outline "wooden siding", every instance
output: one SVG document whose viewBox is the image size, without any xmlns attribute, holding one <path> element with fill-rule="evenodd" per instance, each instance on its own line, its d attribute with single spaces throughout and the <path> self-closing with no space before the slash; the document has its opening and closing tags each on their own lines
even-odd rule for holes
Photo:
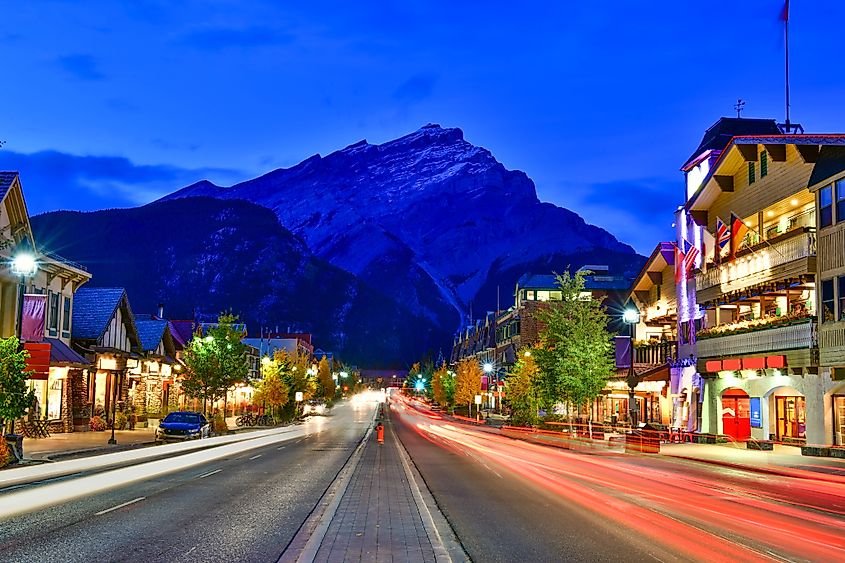
<svg viewBox="0 0 845 563">
<path fill-rule="evenodd" d="M 837 366 L 841 367 L 845 366 L 845 322 L 837 322 L 833 323 L 825 323 L 820 326 L 819 331 L 820 365 L 825 366 Z"/>
<path fill-rule="evenodd" d="M 845 274 L 845 220 L 828 228 L 822 229 L 818 235 L 818 268 L 821 279 L 827 279 L 833 276 Z"/>
<path fill-rule="evenodd" d="M 754 274 L 724 283 L 720 283 L 703 289 L 697 289 L 696 296 L 699 303 L 708 303 L 719 299 L 722 295 L 765 283 L 775 282 L 792 278 L 797 278 L 802 275 L 815 273 L 817 259 L 813 256 L 809 256 L 768 269 L 756 272 Z"/>
<path fill-rule="evenodd" d="M 719 172 L 726 175 L 728 169 L 737 167 L 733 177 L 734 191 L 720 194 L 708 211 L 708 229 L 711 233 L 715 232 L 717 216 L 728 222 L 732 211 L 742 217 L 749 217 L 783 199 L 807 190 L 807 184 L 814 165 L 805 164 L 794 146 L 786 146 L 787 162 L 774 162 L 770 160 L 768 164 L 768 176 L 759 179 L 759 159 L 756 164 L 758 180 L 749 185 L 747 164 L 738 164 L 739 159 L 732 159 L 721 166 Z M 758 156 L 762 147 L 757 146 Z"/>
<path fill-rule="evenodd" d="M 126 327 L 121 310 L 119 306 L 111 320 L 108 328 L 104 334 L 100 345 L 104 347 L 113 348 L 128 352 L 131 351 L 131 347 Z"/>
</svg>

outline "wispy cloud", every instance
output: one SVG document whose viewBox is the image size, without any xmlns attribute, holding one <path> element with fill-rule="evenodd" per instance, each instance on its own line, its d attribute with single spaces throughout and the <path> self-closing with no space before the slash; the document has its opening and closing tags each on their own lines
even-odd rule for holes
<svg viewBox="0 0 845 563">
<path fill-rule="evenodd" d="M 0 153 L 0 170 L 19 170 L 30 213 L 34 214 L 57 209 L 84 210 L 133 206 L 147 203 L 201 179 L 208 179 L 225 185 L 245 179 L 250 175 L 237 170 L 224 168 L 204 168 L 190 169 L 165 164 L 149 165 L 136 164 L 124 157 L 108 156 L 81 156 L 50 150 L 27 154 L 3 150 Z"/>
<path fill-rule="evenodd" d="M 284 30 L 265 26 L 254 25 L 245 27 L 206 27 L 195 29 L 181 36 L 179 43 L 206 51 L 215 51 L 230 48 L 249 48 L 286 45 L 293 43 L 295 39 L 294 35 Z"/>
<path fill-rule="evenodd" d="M 74 54 L 59 57 L 55 60 L 60 68 L 72 76 L 81 80 L 95 81 L 107 78 L 98 68 L 97 60 L 91 55 L 85 54 Z"/>
<path fill-rule="evenodd" d="M 393 98 L 398 101 L 405 103 L 412 103 L 421 101 L 431 96 L 438 77 L 435 73 L 419 73 L 412 76 L 396 88 L 393 94 Z"/>
</svg>

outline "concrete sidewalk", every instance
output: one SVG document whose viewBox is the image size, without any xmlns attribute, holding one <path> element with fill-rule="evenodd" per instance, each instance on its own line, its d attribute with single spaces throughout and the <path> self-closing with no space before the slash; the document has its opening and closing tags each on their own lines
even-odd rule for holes
<svg viewBox="0 0 845 563">
<path fill-rule="evenodd" d="M 41 461 L 63 456 L 86 453 L 104 453 L 143 446 L 155 442 L 155 428 L 145 428 L 143 429 L 115 431 L 116 445 L 107 444 L 111 436 L 111 431 L 96 432 L 92 431 L 84 432 L 58 433 L 53 434 L 48 438 L 24 438 L 24 459 Z"/>
<path fill-rule="evenodd" d="M 797 469 L 835 475 L 845 475 L 845 460 L 825 457 L 802 456 L 800 447 L 776 444 L 772 451 L 749 450 L 742 444 L 703 444 L 684 443 L 680 444 L 661 444 L 660 455 L 732 467 L 771 472 L 776 472 L 780 470 Z"/>
<path fill-rule="evenodd" d="M 392 430 L 390 422 L 385 420 L 385 444 L 378 444 L 374 431 L 364 446 L 357 460 L 350 463 L 351 472 L 345 477 L 339 478 L 338 499 L 321 501 L 320 505 L 329 506 L 316 522 L 306 522 L 304 528 L 312 528 L 305 544 L 295 539 L 280 561 L 318 562 L 325 563 L 361 561 L 382 562 L 445 562 L 469 560 L 445 518 Z"/>
</svg>

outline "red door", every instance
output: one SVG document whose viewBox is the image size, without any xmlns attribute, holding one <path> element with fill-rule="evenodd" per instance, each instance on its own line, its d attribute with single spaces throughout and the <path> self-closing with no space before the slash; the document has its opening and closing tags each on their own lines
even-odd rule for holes
<svg viewBox="0 0 845 563">
<path fill-rule="evenodd" d="M 744 391 L 737 389 L 729 389 L 722 394 L 722 409 L 723 433 L 731 437 L 737 441 L 744 441 L 749 439 L 751 434 L 750 423 L 750 412 L 749 397 Z"/>
</svg>

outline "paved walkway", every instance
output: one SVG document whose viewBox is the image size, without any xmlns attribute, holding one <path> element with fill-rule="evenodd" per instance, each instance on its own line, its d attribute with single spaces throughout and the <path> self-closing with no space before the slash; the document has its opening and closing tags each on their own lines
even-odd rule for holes
<svg viewBox="0 0 845 563">
<path fill-rule="evenodd" d="M 86 432 L 54 433 L 48 438 L 24 438 L 24 458 L 32 460 L 46 460 L 53 456 L 75 452 L 81 453 L 88 451 L 103 453 L 113 450 L 119 450 L 154 442 L 156 429 L 146 428 L 133 430 L 115 431 L 116 445 L 109 445 L 108 441 L 111 436 L 111 431 L 96 432 L 90 431 Z"/>
<path fill-rule="evenodd" d="M 374 433 L 364 449 L 362 457 L 351 479 L 317 553 L 315 561 L 322 562 L 374 561 L 407 561 L 436 562 L 435 550 L 429 537 L 400 456 L 399 446 L 395 443 L 395 438 L 388 425 L 386 442 L 383 446 L 377 443 Z"/>
<path fill-rule="evenodd" d="M 700 444 L 684 443 L 682 444 L 661 444 L 661 454 L 663 455 L 712 463 L 718 463 L 749 467 L 768 470 L 780 468 L 793 468 L 826 473 L 845 474 L 845 460 L 836 458 L 808 456 L 802 456 L 800 447 L 775 444 L 773 451 L 760 451 L 747 449 L 744 444 Z"/>
</svg>

